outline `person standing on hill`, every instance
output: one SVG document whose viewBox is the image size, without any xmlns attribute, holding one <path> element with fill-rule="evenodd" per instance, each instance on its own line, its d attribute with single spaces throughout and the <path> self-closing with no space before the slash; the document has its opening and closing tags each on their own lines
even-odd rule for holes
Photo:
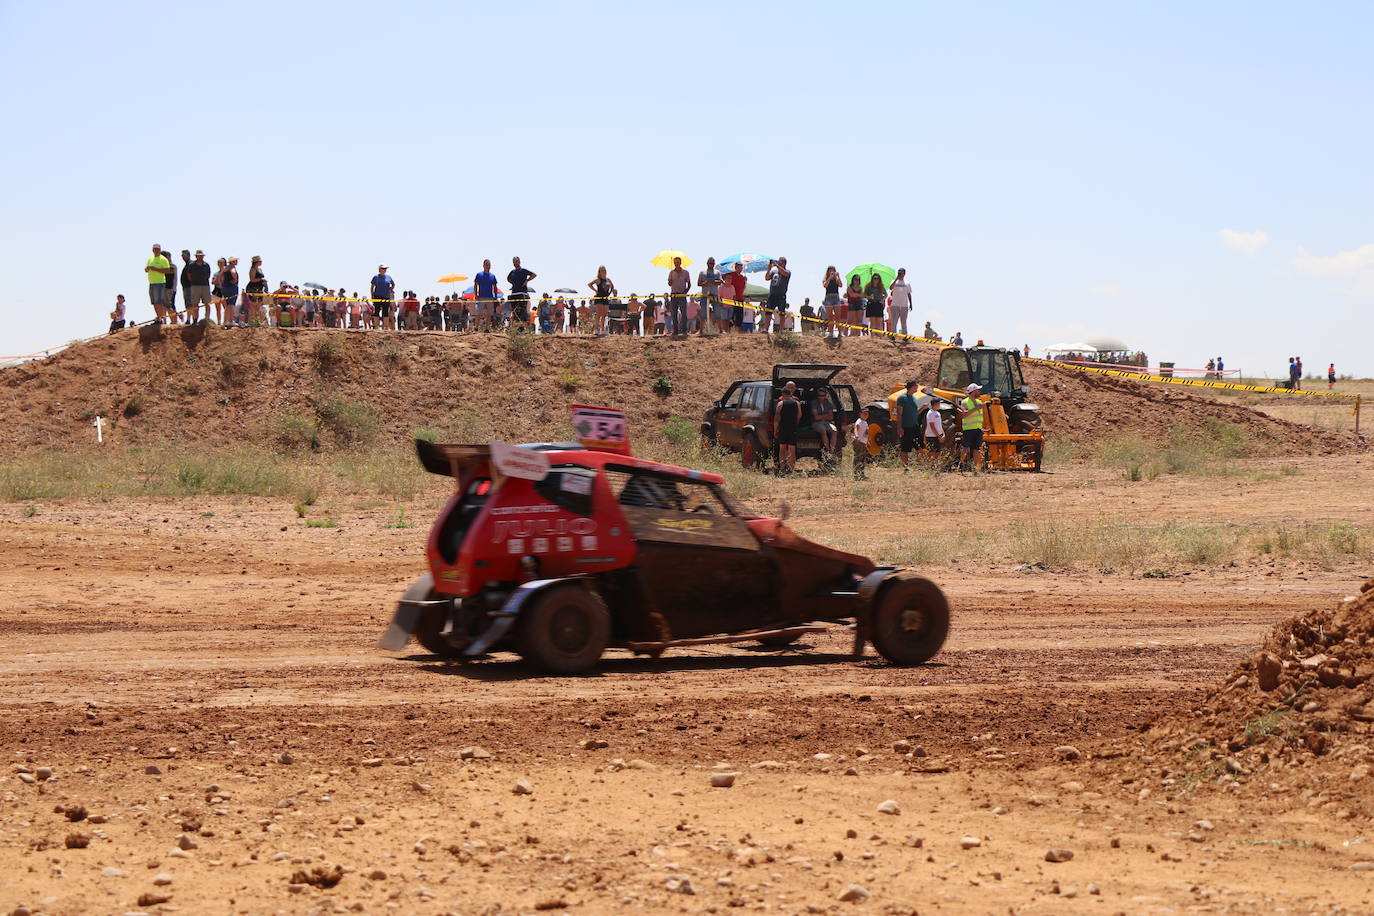
<svg viewBox="0 0 1374 916">
<path fill-rule="evenodd" d="M 699 272 L 697 282 L 701 290 L 700 307 L 700 326 L 702 335 L 707 335 L 707 331 L 714 329 L 720 333 L 728 329 L 728 312 L 724 312 L 718 301 L 718 296 L 722 280 L 721 274 L 717 271 L 714 257 L 708 257 L 705 269 Z"/>
<path fill-rule="evenodd" d="M 911 284 L 906 279 L 906 268 L 899 268 L 890 290 L 891 298 L 891 304 L 889 310 L 888 330 L 903 335 L 908 335 L 907 321 L 912 302 Z"/>
<path fill-rule="evenodd" d="M 932 326 L 931 321 L 927 320 L 922 332 L 922 337 L 927 340 L 940 341 L 941 337 Z"/>
<path fill-rule="evenodd" d="M 864 290 L 867 301 L 865 313 L 870 331 L 882 330 L 887 308 L 887 293 L 881 276 L 875 271 L 871 276 L 869 281 Z"/>
<path fill-rule="evenodd" d="M 1225 367 L 1223 357 L 1217 356 L 1215 366 L 1218 380 L 1224 380 L 1224 373 Z"/>
<path fill-rule="evenodd" d="M 220 295 L 223 302 L 222 325 L 240 324 L 239 291 L 239 284 L 240 280 L 237 268 L 238 258 L 230 255 L 220 273 Z"/>
<path fill-rule="evenodd" d="M 514 325 L 517 330 L 528 330 L 530 325 L 529 306 L 529 281 L 536 278 L 537 274 L 521 266 L 521 258 L 512 257 L 512 270 L 508 273 L 509 297 Z"/>
<path fill-rule="evenodd" d="M 115 332 L 122 329 L 126 326 L 126 305 L 124 295 L 118 294 L 114 308 L 110 314 L 111 323 L 109 329 L 109 333 L 113 334 Z"/>
<path fill-rule="evenodd" d="M 823 323 L 824 331 L 827 336 L 834 335 L 836 322 L 842 318 L 840 311 L 842 301 L 840 292 L 844 285 L 843 278 L 834 266 L 830 265 L 826 269 L 823 281 L 824 296 L 818 317 Z"/>
<path fill-rule="evenodd" d="M 1295 390 L 1300 389 L 1300 384 L 1301 372 L 1295 357 L 1290 357 L 1288 371 L 1290 389 Z"/>
<path fill-rule="evenodd" d="M 195 320 L 190 317 L 191 308 L 191 304 L 189 300 L 189 279 L 186 272 L 186 268 L 190 266 L 191 260 L 190 249 L 183 249 L 180 254 L 183 262 L 180 279 L 181 296 L 187 316 L 188 323 Z"/>
<path fill-rule="evenodd" d="M 845 292 L 848 325 L 845 336 L 858 336 L 865 322 L 865 294 L 860 275 L 856 273 L 852 275 L 850 282 Z"/>
<path fill-rule="evenodd" d="M 489 331 L 493 330 L 497 296 L 497 278 L 491 271 L 491 262 L 486 258 L 483 262 L 483 268 L 474 278 L 475 312 L 477 319 L 477 330 Z"/>
<path fill-rule="evenodd" d="M 688 334 L 687 311 L 687 300 L 691 285 L 690 273 L 684 268 L 680 257 L 673 257 L 673 267 L 668 274 L 669 300 L 669 322 L 673 336 L 684 337 Z"/>
<path fill-rule="evenodd" d="M 245 308 L 248 321 L 266 322 L 266 299 L 268 292 L 268 281 L 262 266 L 262 256 L 253 256 L 250 264 L 249 279 L 244 289 L 245 295 Z"/>
<path fill-rule="evenodd" d="M 176 308 L 177 270 L 174 263 L 168 258 L 168 270 L 164 275 L 164 300 L 168 324 L 178 324 L 178 314 Z"/>
<path fill-rule="evenodd" d="M 769 282 L 769 293 L 765 311 L 763 312 L 761 333 L 768 333 L 770 320 L 776 320 L 776 331 L 781 332 L 784 328 L 784 321 L 787 308 L 787 294 L 791 273 L 787 266 L 787 259 L 783 257 L 770 262 L 766 277 Z"/>
<path fill-rule="evenodd" d="M 395 319 L 392 311 L 395 288 L 394 278 L 387 274 L 388 266 L 384 264 L 379 264 L 378 273 L 371 281 L 370 288 L 370 296 L 375 302 L 377 316 L 383 319 L 383 326 L 388 329 L 395 329 Z"/>
<path fill-rule="evenodd" d="M 747 281 L 743 272 L 743 262 L 735 261 L 730 272 L 723 277 L 722 286 L 726 291 L 727 297 L 732 300 L 729 323 L 738 333 L 743 331 L 744 311 L 743 303 Z"/>
<path fill-rule="evenodd" d="M 1303 362 L 1301 356 L 1297 356 L 1295 359 L 1297 378 L 1299 382 L 1305 377 Z"/>
<path fill-rule="evenodd" d="M 150 304 L 153 306 L 158 324 L 165 321 L 166 306 L 166 275 L 171 266 L 169 260 L 163 253 L 160 244 L 153 244 L 152 249 L 152 256 L 146 261 L 145 272 L 148 282 Z"/>
<path fill-rule="evenodd" d="M 1329 390 L 1333 388 L 1336 381 L 1336 373 L 1333 362 L 1328 366 L 1327 377 Z"/>
<path fill-rule="evenodd" d="M 201 304 L 205 306 L 207 320 L 212 300 L 211 293 L 211 265 L 206 261 L 203 250 L 196 250 L 194 260 L 186 264 L 182 272 L 184 299 L 188 320 L 194 323 L 199 320 Z"/>
<path fill-rule="evenodd" d="M 596 277 L 586 285 L 594 294 L 593 303 L 595 311 L 595 327 L 594 334 L 601 337 L 609 332 L 607 327 L 610 309 L 610 299 L 617 291 L 612 281 L 608 276 L 606 267 L 602 265 L 598 267 Z"/>
</svg>

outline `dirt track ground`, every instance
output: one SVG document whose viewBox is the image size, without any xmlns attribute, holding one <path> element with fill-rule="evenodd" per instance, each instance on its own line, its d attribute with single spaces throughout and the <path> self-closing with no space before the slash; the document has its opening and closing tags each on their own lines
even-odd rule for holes
<svg viewBox="0 0 1374 916">
<path fill-rule="evenodd" d="M 395 657 L 371 648 L 402 585 L 419 573 L 424 525 L 442 491 L 434 491 L 408 508 L 420 528 L 387 529 L 395 508 L 338 505 L 339 529 L 306 528 L 283 500 L 198 500 L 45 505 L 31 518 L 17 505 L 0 506 L 0 586 L 7 600 L 0 656 L 0 913 L 279 912 L 477 913 L 766 910 L 772 912 L 1372 912 L 1371 873 L 1348 867 L 1371 857 L 1369 807 L 1354 806 L 1345 818 L 1303 796 L 1258 805 L 1253 794 L 1204 788 L 1180 797 L 1114 778 L 1113 763 L 1134 754 L 1133 737 L 1161 712 L 1190 708 L 1277 620 L 1351 593 L 1371 570 L 1348 564 L 1331 570 L 1298 561 L 1181 571 L 1174 579 L 1064 572 L 1028 573 L 956 562 L 930 571 L 952 598 L 956 627 L 937 663 L 909 671 L 845 657 L 847 637 L 825 633 L 794 652 L 711 647 L 649 661 L 612 656 L 595 677 L 535 678 L 509 658 L 467 667 L 441 665 L 412 650 Z M 880 525 L 896 536 L 950 538 L 960 524 L 1005 524 L 996 512 L 952 513 L 962 499 L 1009 507 L 1013 518 L 1091 517 L 1107 504 L 1156 520 L 1367 522 L 1374 461 L 1350 456 L 1314 460 L 1282 482 L 1174 477 L 1130 485 L 1091 469 L 941 482 L 941 495 L 879 513 L 836 513 L 833 501 L 807 501 L 804 481 L 766 482 L 755 503 L 786 495 L 797 507 L 794 525 L 811 535 L 845 536 Z M 344 874 L 332 888 L 292 882 L 293 873 L 340 865 Z M 718 766 L 740 774 L 732 788 L 710 788 L 709 774 Z M 20 780 L 15 768 L 52 767 L 52 779 Z M 853 884 L 872 895 L 860 903 L 837 900 Z M 1046 862 L 1049 848 L 1073 850 L 1070 862 Z M 1076 763 L 1054 753 L 1068 743 L 1083 753 Z M 465 746 L 481 746 L 491 758 L 462 759 Z"/>
</svg>

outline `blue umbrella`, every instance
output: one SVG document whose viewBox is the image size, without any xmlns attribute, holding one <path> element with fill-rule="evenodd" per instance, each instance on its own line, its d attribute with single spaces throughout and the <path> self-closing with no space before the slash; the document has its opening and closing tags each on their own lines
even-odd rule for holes
<svg viewBox="0 0 1374 916">
<path fill-rule="evenodd" d="M 719 268 L 723 271 L 732 270 L 734 262 L 744 262 L 744 273 L 753 273 L 765 271 L 768 267 L 770 261 L 775 259 L 770 256 L 754 252 L 741 252 L 719 260 Z"/>
</svg>

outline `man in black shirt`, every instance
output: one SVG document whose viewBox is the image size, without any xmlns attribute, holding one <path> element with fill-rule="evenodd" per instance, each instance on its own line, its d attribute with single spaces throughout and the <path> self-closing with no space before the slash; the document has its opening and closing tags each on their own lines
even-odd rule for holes
<svg viewBox="0 0 1374 916">
<path fill-rule="evenodd" d="M 165 275 L 164 285 L 165 289 L 164 299 L 168 324 L 176 324 L 178 320 L 176 307 L 177 269 L 169 253 L 167 260 L 170 268 Z"/>
<path fill-rule="evenodd" d="M 795 382 L 788 381 L 775 407 L 774 418 L 778 451 L 778 473 L 787 474 L 795 472 L 797 437 L 802 411 L 801 404 L 797 396 Z"/>
<path fill-rule="evenodd" d="M 196 250 L 194 261 L 188 261 L 183 268 L 181 281 L 188 320 L 193 323 L 199 321 L 200 305 L 205 304 L 207 319 L 212 300 L 211 291 L 211 277 L 212 269 L 202 250 Z M 187 258 L 188 252 L 183 251 L 183 260 Z"/>
<path fill-rule="evenodd" d="M 528 282 L 537 277 L 535 273 L 522 267 L 520 257 L 512 257 L 513 268 L 508 274 L 507 279 L 510 286 L 509 298 L 511 319 L 515 330 L 529 330 L 529 316 L 528 309 L 529 293 Z"/>
<path fill-rule="evenodd" d="M 761 333 L 769 333 L 770 318 L 776 318 L 778 333 L 783 330 L 787 305 L 787 294 L 791 273 L 787 266 L 787 258 L 779 258 L 770 262 L 766 277 L 770 284 L 767 306 L 760 316 Z"/>
</svg>

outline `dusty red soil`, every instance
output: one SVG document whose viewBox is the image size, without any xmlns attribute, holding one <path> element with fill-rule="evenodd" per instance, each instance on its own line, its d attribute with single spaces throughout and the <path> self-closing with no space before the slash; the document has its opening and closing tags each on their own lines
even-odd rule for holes
<svg viewBox="0 0 1374 916">
<path fill-rule="evenodd" d="M 274 419 L 289 411 L 308 411 L 329 400 L 343 400 L 375 407 L 389 436 L 404 439 L 417 427 L 432 426 L 451 434 L 529 440 L 567 434 L 566 402 L 582 399 L 624 407 L 640 436 L 656 436 L 666 418 L 679 415 L 695 421 L 732 379 L 766 377 L 776 361 L 844 362 L 852 367 L 838 380 L 852 383 L 864 399 L 883 397 L 910 376 L 933 381 L 938 351 L 934 346 L 861 339 L 832 342 L 806 335 L 797 349 L 783 349 L 758 336 L 689 341 L 570 337 L 536 340 L 527 354 L 513 355 L 504 335 L 197 328 L 163 330 L 154 326 L 127 330 L 36 362 L 0 371 L 0 449 L 12 453 L 30 448 L 93 447 L 92 416 L 105 416 L 112 445 L 160 442 L 173 437 L 209 445 L 263 441 L 274 433 Z M 1025 370 L 1034 400 L 1043 407 L 1052 436 L 1089 443 L 1120 433 L 1160 440 L 1174 424 L 1197 425 L 1210 418 L 1243 425 L 1261 454 L 1329 453 L 1360 447 L 1349 433 L 1316 430 L 1189 391 L 1033 364 Z M 660 376 L 672 382 L 672 393 L 662 396 L 651 387 Z M 317 349 L 325 339 L 337 342 L 337 350 L 322 357 Z"/>
<path fill-rule="evenodd" d="M 708 646 L 652 661 L 613 654 L 593 677 L 537 678 L 508 656 L 469 666 L 443 665 L 413 648 L 395 657 L 372 647 L 401 588 L 419 572 L 424 529 L 387 529 L 395 507 L 336 506 L 339 529 L 306 528 L 284 500 L 203 500 L 42 504 L 34 517 L 0 506 L 0 586 L 7 598 L 0 638 L 0 739 L 8 759 L 0 776 L 0 912 L 329 913 L 723 912 L 734 908 L 786 912 L 1370 912 L 1371 792 L 1349 769 L 1290 767 L 1283 779 L 1191 769 L 1158 744 L 1152 722 L 1205 720 L 1210 699 L 1279 621 L 1333 607 L 1369 574 L 1356 563 L 1327 571 L 1297 559 L 1280 568 L 1197 568 L 1167 580 L 1057 572 L 1030 574 L 957 562 L 930 571 L 952 597 L 952 640 L 932 665 L 907 670 L 845 656 L 846 634 L 823 634 L 790 651 Z M 1309 505 L 1314 518 L 1360 523 L 1364 508 L 1339 497 L 1374 484 L 1364 458 L 1343 457 L 1249 496 L 1196 479 L 1107 484 L 1084 469 L 1031 478 L 1002 475 L 968 483 L 968 493 L 1029 520 L 1057 505 L 1084 515 L 1129 489 L 1158 517 L 1202 516 L 1246 523 Z M 923 503 L 882 523 L 946 539 L 972 521 Z M 803 512 L 797 523 L 841 533 L 871 524 L 864 512 L 825 519 Z M 408 508 L 423 521 L 443 494 L 435 491 Z M 710 787 L 716 767 L 740 774 L 731 788 Z M 838 900 L 853 885 L 870 895 L 864 903 Z M 1050 849 L 1072 850 L 1071 861 L 1046 861 Z M 975 524 L 999 523 L 986 508 Z"/>
</svg>

